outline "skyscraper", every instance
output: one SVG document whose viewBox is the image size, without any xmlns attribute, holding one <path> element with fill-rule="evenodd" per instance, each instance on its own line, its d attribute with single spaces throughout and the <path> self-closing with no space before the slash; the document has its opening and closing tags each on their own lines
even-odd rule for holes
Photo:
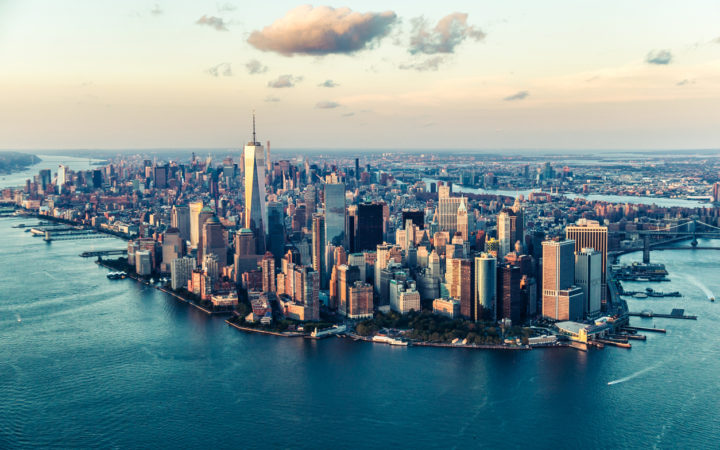
<svg viewBox="0 0 720 450">
<path fill-rule="evenodd" d="M 457 230 L 457 216 L 459 205 L 465 200 L 460 197 L 440 197 L 438 201 L 437 213 L 438 225 L 440 231 L 448 231 L 452 237 Z"/>
<path fill-rule="evenodd" d="M 227 263 L 227 241 L 225 237 L 224 228 L 215 215 L 211 215 L 203 224 L 202 251 L 203 258 L 206 255 L 214 255 L 217 259 L 220 268 L 224 267 Z"/>
<path fill-rule="evenodd" d="M 499 244 L 498 253 L 498 260 L 501 262 L 505 255 L 513 251 L 514 245 L 519 239 L 522 244 L 522 240 L 518 235 L 518 225 L 517 223 L 518 217 L 512 209 L 508 208 L 504 208 L 498 215 L 497 220 L 497 231 Z"/>
<path fill-rule="evenodd" d="M 325 217 L 325 238 L 326 242 L 334 246 L 345 245 L 345 183 L 326 183 L 324 187 Z"/>
<path fill-rule="evenodd" d="M 522 275 L 520 267 L 511 263 L 502 263 L 497 270 L 497 275 L 498 279 L 497 286 L 497 319 L 510 319 L 513 325 L 518 325 L 522 323 L 525 318 L 526 308 L 522 301 L 520 286 Z"/>
<path fill-rule="evenodd" d="M 606 268 L 607 264 L 608 230 L 606 226 L 601 226 L 598 221 L 583 219 L 579 219 L 575 225 L 566 227 L 566 239 L 571 239 L 575 241 L 575 246 L 574 251 L 579 252 L 585 248 L 592 248 L 597 251 L 602 255 L 601 268 L 601 298 L 603 301 L 606 297 Z"/>
<path fill-rule="evenodd" d="M 314 214 L 312 220 L 312 266 L 314 271 L 318 272 L 321 276 L 320 280 L 321 288 L 325 288 L 327 285 L 327 279 L 322 275 L 324 270 L 324 255 L 325 251 L 324 247 L 325 235 L 324 216 L 321 214 Z"/>
<path fill-rule="evenodd" d="M 572 239 L 563 241 L 546 241 L 542 243 L 543 249 L 542 315 L 553 320 L 577 320 L 582 318 L 582 305 L 583 293 L 582 289 L 574 285 L 575 273 L 575 258 L 574 251 L 575 243 Z"/>
<path fill-rule="evenodd" d="M 251 229 L 255 235 L 256 241 L 256 254 L 264 254 L 265 250 L 265 237 L 268 231 L 268 224 L 266 206 L 265 169 L 265 156 L 263 147 L 261 143 L 257 141 L 255 130 L 255 117 L 253 114 L 253 139 L 245 145 L 244 150 L 245 201 L 245 228 Z"/>
<path fill-rule="evenodd" d="M 457 213 L 457 217 L 456 221 L 457 227 L 457 232 L 459 232 L 464 240 L 468 240 L 470 231 L 469 217 L 467 208 L 463 199 L 458 208 Z"/>
<path fill-rule="evenodd" d="M 66 184 L 67 180 L 67 166 L 60 164 L 58 167 L 57 178 L 57 182 L 58 194 L 62 194 L 64 190 L 64 185 Z"/>
<path fill-rule="evenodd" d="M 267 247 L 274 257 L 277 263 L 282 258 L 285 245 L 285 233 L 284 210 L 283 205 L 278 202 L 271 202 L 267 204 L 268 218 L 268 226 L 269 230 L 268 237 L 268 243 Z"/>
<path fill-rule="evenodd" d="M 275 261 L 272 253 L 266 252 L 261 262 L 262 276 L 262 280 L 263 292 L 276 292 L 275 271 Z"/>
<path fill-rule="evenodd" d="M 184 242 L 190 240 L 190 209 L 186 206 L 173 206 L 172 210 L 171 221 L 171 226 L 178 229 L 180 237 Z"/>
<path fill-rule="evenodd" d="M 192 202 L 189 204 L 190 222 L 190 240 L 192 248 L 196 248 L 200 240 L 200 236 L 201 230 L 199 222 L 199 216 L 203 206 L 202 200 L 197 202 Z"/>
<path fill-rule="evenodd" d="M 474 320 L 479 321 L 483 320 L 490 321 L 495 321 L 496 302 L 496 284 L 497 260 L 491 254 L 483 253 L 475 257 L 475 315 Z"/>
<path fill-rule="evenodd" d="M 375 250 L 377 246 L 383 242 L 383 205 L 379 203 L 359 203 L 357 209 L 355 227 L 355 243 L 353 251 L 358 252 L 366 250 Z"/>
<path fill-rule="evenodd" d="M 602 261 L 602 257 L 601 253 L 591 248 L 583 248 L 580 252 L 576 252 L 575 257 L 575 282 L 583 291 L 584 300 L 583 303 L 583 313 L 593 318 L 600 313 L 601 307 L 601 300 L 602 272 L 601 267 Z"/>
</svg>

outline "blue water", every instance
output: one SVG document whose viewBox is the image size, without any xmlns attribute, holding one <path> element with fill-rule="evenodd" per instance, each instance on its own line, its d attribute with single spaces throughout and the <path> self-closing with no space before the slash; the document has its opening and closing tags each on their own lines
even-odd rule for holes
<svg viewBox="0 0 720 450">
<path fill-rule="evenodd" d="M 668 335 L 650 334 L 647 342 L 634 342 L 632 350 L 609 348 L 585 353 L 570 349 L 503 352 L 423 348 L 399 348 L 335 339 L 315 341 L 244 334 L 156 290 L 128 280 L 107 281 L 106 270 L 77 255 L 86 249 L 123 248 L 121 240 L 58 241 L 48 244 L 10 225 L 28 220 L 0 218 L 0 447 L 86 447 L 387 448 L 393 446 L 424 448 L 508 447 L 573 448 L 715 448 L 720 427 L 716 406 L 720 404 L 719 303 L 709 304 L 700 287 L 682 279 L 681 273 L 692 273 L 712 291 L 720 294 L 720 251 L 652 252 L 653 260 L 666 262 L 674 281 L 655 288 L 680 290 L 687 296 L 679 299 L 631 300 L 632 307 L 666 311 L 678 305 L 701 317 L 697 322 L 656 319 L 656 325 L 668 328 Z M 652 320 L 634 319 L 634 323 L 652 326 Z"/>
</svg>

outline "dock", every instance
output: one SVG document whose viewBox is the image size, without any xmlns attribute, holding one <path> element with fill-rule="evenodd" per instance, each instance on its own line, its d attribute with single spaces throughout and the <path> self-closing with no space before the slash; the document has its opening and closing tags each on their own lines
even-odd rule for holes
<svg viewBox="0 0 720 450">
<path fill-rule="evenodd" d="M 625 331 L 636 331 L 634 332 L 641 331 L 650 332 L 667 333 L 666 329 L 658 328 L 637 327 L 627 326 L 626 326 L 622 328 Z"/>
<path fill-rule="evenodd" d="M 656 313 L 650 310 L 645 310 L 641 312 L 628 312 L 629 316 L 641 317 L 650 318 L 665 318 L 676 319 L 697 320 L 697 316 L 693 315 L 684 315 L 684 309 L 673 309 L 670 314 L 666 314 Z"/>
<path fill-rule="evenodd" d="M 621 342 L 613 340 L 605 339 L 596 339 L 596 341 L 601 343 L 605 345 L 609 345 L 628 349 L 632 348 L 632 344 L 625 342 Z"/>
</svg>

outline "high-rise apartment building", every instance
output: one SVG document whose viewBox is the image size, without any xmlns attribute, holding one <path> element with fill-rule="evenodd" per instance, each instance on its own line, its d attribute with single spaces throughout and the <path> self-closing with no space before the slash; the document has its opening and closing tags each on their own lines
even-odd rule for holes
<svg viewBox="0 0 720 450">
<path fill-rule="evenodd" d="M 273 254 L 269 252 L 266 252 L 261 262 L 262 276 L 262 280 L 263 292 L 276 292 L 275 269 L 275 262 Z"/>
</svg>

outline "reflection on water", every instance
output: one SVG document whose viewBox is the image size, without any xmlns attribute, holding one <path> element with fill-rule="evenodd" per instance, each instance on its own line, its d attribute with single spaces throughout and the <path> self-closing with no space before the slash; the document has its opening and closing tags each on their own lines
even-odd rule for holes
<svg viewBox="0 0 720 450">
<path fill-rule="evenodd" d="M 658 325 L 668 329 L 668 335 L 648 335 L 648 342 L 633 342 L 632 350 L 609 348 L 584 353 L 569 349 L 498 352 L 429 348 L 398 348 L 333 338 L 319 341 L 244 334 L 156 290 L 129 280 L 107 281 L 104 269 L 78 256 L 92 241 L 58 241 L 48 245 L 10 226 L 19 219 L 0 219 L 0 260 L 14 263 L 3 267 L 0 286 L 0 446 L 124 447 L 180 445 L 184 447 L 277 447 L 314 448 L 491 446 L 598 447 L 598 435 L 607 448 L 649 445 L 690 448 L 713 447 L 720 421 L 711 411 L 720 398 L 716 375 L 720 372 L 718 310 L 681 272 L 693 273 L 713 290 L 719 290 L 720 251 L 652 252 L 653 260 L 666 263 L 672 280 L 661 288 L 681 291 L 685 298 L 629 300 L 632 309 L 647 308 L 663 312 L 679 306 L 700 317 L 698 321 L 656 319 Z M 574 427 L 583 433 L 568 432 L 568 416 Z M 624 261 L 640 258 L 640 254 L 624 255 Z M 648 325 L 647 320 L 633 319 L 634 323 Z M 113 240 L 103 240 L 103 245 L 111 248 Z"/>
</svg>

